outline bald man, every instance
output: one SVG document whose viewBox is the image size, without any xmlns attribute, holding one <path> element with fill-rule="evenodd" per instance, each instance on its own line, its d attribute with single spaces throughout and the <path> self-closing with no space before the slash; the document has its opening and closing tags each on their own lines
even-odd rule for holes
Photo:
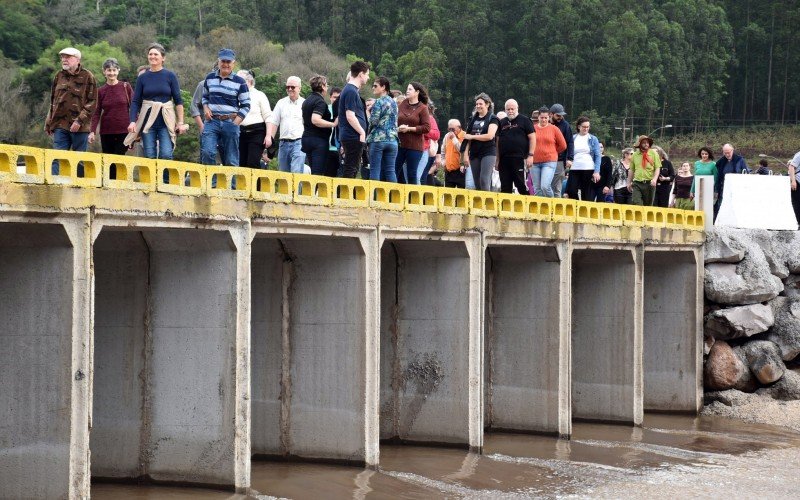
<svg viewBox="0 0 800 500">
<path fill-rule="evenodd" d="M 497 135 L 498 151 L 495 169 L 499 171 L 502 193 L 512 193 L 515 185 L 519 194 L 529 194 L 525 181 L 525 170 L 532 167 L 536 141 L 536 136 L 532 121 L 526 116 L 519 114 L 519 107 L 517 101 L 510 99 L 505 102 L 506 117 L 501 119 Z"/>
<path fill-rule="evenodd" d="M 750 171 L 744 158 L 734 151 L 734 147 L 730 144 L 725 144 L 722 148 L 722 157 L 716 162 L 716 166 L 718 174 L 718 198 L 714 208 L 714 218 L 715 220 L 722 203 L 725 178 L 726 174 L 734 174 L 749 173 Z"/>
<path fill-rule="evenodd" d="M 465 171 L 466 167 L 462 165 L 460 148 L 465 134 L 460 121 L 456 119 L 450 119 L 448 122 L 448 131 L 442 141 L 442 146 L 444 153 L 444 160 L 439 161 L 444 164 L 445 170 L 445 187 L 458 188 L 465 188 Z"/>
</svg>

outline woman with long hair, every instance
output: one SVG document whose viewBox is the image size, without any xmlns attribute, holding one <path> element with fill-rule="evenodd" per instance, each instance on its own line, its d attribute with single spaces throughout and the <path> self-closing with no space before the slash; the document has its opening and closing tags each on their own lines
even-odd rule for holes
<svg viewBox="0 0 800 500">
<path fill-rule="evenodd" d="M 476 188 L 481 190 L 490 191 L 492 176 L 497 155 L 497 150 L 495 138 L 499 125 L 499 120 L 493 113 L 494 105 L 490 97 L 485 93 L 479 93 L 475 98 L 475 111 L 469 121 L 464 138 L 463 155 L 464 161 L 468 163 L 471 169 Z"/>
<path fill-rule="evenodd" d="M 406 90 L 406 98 L 398 105 L 398 129 L 399 143 L 398 152 L 395 163 L 395 171 L 400 183 L 419 184 L 419 175 L 418 171 L 424 148 L 424 135 L 430 131 L 430 120 L 428 108 L 428 95 L 426 89 L 418 82 L 410 82 Z M 405 164 L 407 169 L 402 170 Z"/>
</svg>

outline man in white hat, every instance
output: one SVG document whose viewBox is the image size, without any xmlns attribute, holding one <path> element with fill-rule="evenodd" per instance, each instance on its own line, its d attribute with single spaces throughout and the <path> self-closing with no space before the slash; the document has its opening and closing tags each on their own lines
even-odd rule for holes
<svg viewBox="0 0 800 500">
<path fill-rule="evenodd" d="M 59 52 L 62 69 L 56 75 L 53 81 L 51 92 L 50 108 L 45 123 L 45 131 L 53 137 L 53 148 L 61 150 L 86 151 L 90 129 L 91 118 L 95 110 L 97 99 L 97 86 L 95 78 L 92 73 L 81 66 L 81 52 L 73 47 L 67 47 Z M 54 174 L 58 173 L 58 164 L 54 161 L 53 170 Z"/>
</svg>

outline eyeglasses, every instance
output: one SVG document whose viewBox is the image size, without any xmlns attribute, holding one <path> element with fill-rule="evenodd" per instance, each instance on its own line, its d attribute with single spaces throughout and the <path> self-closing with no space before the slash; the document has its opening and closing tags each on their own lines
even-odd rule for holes
<svg viewBox="0 0 800 500">
<path fill-rule="evenodd" d="M 287 85 L 286 88 L 286 90 L 292 90 L 297 88 L 297 86 L 293 86 Z"/>
<path fill-rule="evenodd" d="M 451 132 L 455 132 L 455 128 L 449 128 L 448 131 Z"/>
</svg>

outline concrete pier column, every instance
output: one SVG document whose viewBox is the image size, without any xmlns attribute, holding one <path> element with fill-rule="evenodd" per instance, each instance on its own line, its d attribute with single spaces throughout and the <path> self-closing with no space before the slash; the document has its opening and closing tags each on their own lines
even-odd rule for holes
<svg viewBox="0 0 800 500">
<path fill-rule="evenodd" d="M 578 419 L 625 422 L 640 425 L 643 417 L 642 402 L 642 261 L 640 249 L 619 249 L 588 248 L 574 250 L 572 256 L 572 397 L 573 417 Z"/>
<path fill-rule="evenodd" d="M 249 267 L 239 265 L 237 251 L 247 253 L 248 228 L 233 228 L 229 231 L 173 228 L 121 230 L 108 226 L 101 231 L 94 245 L 95 287 L 95 324 L 93 429 L 91 434 L 92 474 L 100 478 L 142 478 L 157 481 L 213 485 L 242 489 L 249 486 L 249 462 L 247 426 L 247 371 L 248 347 L 246 340 L 248 289 L 240 283 L 249 281 Z"/>
<path fill-rule="evenodd" d="M 702 406 L 702 310 L 703 262 L 700 249 L 670 250 L 645 251 L 644 266 L 644 410 L 697 413 Z"/>
<path fill-rule="evenodd" d="M 89 495 L 88 444 L 90 378 L 89 245 L 88 216 L 58 216 L 46 220 L 26 219 L 0 223 L 0 369 L 0 498 L 81 498 Z M 17 219 L 7 215 L 3 219 L 7 221 Z"/>
<path fill-rule="evenodd" d="M 571 434 L 570 379 L 569 346 L 570 270 L 566 245 L 540 246 L 503 244 L 489 246 L 486 251 L 485 334 L 485 423 L 487 429 L 540 432 L 557 434 L 566 437 Z"/>
<path fill-rule="evenodd" d="M 378 463 L 377 410 L 377 319 L 376 242 L 374 232 L 352 237 L 336 237 L 329 235 L 288 234 L 274 235 L 258 233 L 252 243 L 252 451 L 255 456 L 332 460 L 372 466 Z"/>
<path fill-rule="evenodd" d="M 381 251 L 381 439 L 408 442 L 464 445 L 479 451 L 482 446 L 481 378 L 482 356 L 480 337 L 482 258 L 479 239 L 474 238 L 457 241 L 403 240 L 393 234 L 392 238 L 384 241 Z"/>
</svg>

